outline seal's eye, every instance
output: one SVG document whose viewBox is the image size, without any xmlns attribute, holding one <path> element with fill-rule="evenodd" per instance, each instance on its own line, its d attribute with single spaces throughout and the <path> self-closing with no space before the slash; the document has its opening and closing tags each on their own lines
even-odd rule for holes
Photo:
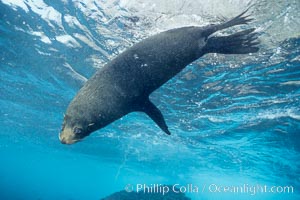
<svg viewBox="0 0 300 200">
<path fill-rule="evenodd" d="M 73 132 L 75 133 L 73 134 L 81 134 L 82 133 L 82 129 L 77 127 L 75 127 Z"/>
</svg>

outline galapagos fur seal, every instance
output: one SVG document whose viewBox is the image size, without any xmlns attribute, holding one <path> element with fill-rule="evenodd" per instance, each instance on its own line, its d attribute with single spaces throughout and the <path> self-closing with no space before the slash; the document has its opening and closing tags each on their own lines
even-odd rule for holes
<svg viewBox="0 0 300 200">
<path fill-rule="evenodd" d="M 143 40 L 129 48 L 96 72 L 85 84 L 80 90 L 71 102 L 66 111 L 59 139 L 64 144 L 72 144 L 81 140 L 95 131 L 104 127 L 125 115 L 131 112 L 144 112 L 167 134 L 171 134 L 161 112 L 149 99 L 149 95 L 177 74 L 188 65 L 207 53 L 234 54 L 244 54 L 258 52 L 258 37 L 253 28 L 245 30 L 226 36 L 210 36 L 214 33 L 220 30 L 239 25 L 246 24 L 253 20 L 250 16 L 244 16 L 248 9 L 243 13 L 224 23 L 211 25 L 203 27 L 192 26 L 173 29 L 160 33 Z"/>
</svg>

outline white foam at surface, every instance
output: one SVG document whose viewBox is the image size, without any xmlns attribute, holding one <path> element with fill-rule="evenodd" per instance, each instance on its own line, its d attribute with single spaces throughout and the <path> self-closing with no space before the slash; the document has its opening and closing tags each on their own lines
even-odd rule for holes
<svg viewBox="0 0 300 200">
<path fill-rule="evenodd" d="M 29 10 L 26 4 L 23 0 L 0 0 L 3 1 L 1 2 L 10 6 L 15 10 L 17 10 L 18 6 L 19 7 L 25 11 L 25 12 L 29 12 Z"/>
<path fill-rule="evenodd" d="M 87 59 L 85 59 L 89 62 L 93 63 L 92 66 L 97 69 L 102 68 L 106 63 L 103 59 L 98 56 L 100 55 L 94 55 L 96 54 L 92 55 Z"/>
<path fill-rule="evenodd" d="M 50 22 L 53 22 L 63 29 L 62 22 L 61 17 L 62 19 L 62 14 L 56 10 L 52 7 L 47 5 L 47 4 L 40 0 L 39 1 L 29 0 L 27 2 L 27 4 L 30 8 L 32 11 L 41 16 L 41 18 L 45 20 L 48 24 L 50 26 L 54 28 L 53 24 Z"/>
<path fill-rule="evenodd" d="M 199 115 L 195 118 L 198 119 L 207 119 L 212 122 L 215 123 L 222 123 L 231 121 L 233 122 L 240 123 L 245 122 L 243 123 L 255 122 L 259 120 L 271 120 L 288 117 L 296 120 L 300 120 L 300 118 L 299 109 L 295 107 L 290 107 L 292 108 L 276 109 L 264 110 L 263 112 L 259 112 L 255 115 L 245 115 L 233 117 L 228 116 L 227 114 L 221 115 Z"/>
<path fill-rule="evenodd" d="M 210 22 L 206 18 L 223 17 L 229 18 L 238 14 L 251 5 L 254 5 L 251 12 L 258 23 L 256 27 L 262 31 L 273 34 L 272 40 L 283 40 L 288 37 L 295 37 L 300 35 L 300 24 L 299 20 L 300 15 L 297 11 L 297 6 L 300 6 L 300 1 L 295 0 L 291 0 L 279 2 L 278 1 L 248 0 L 231 0 L 227 1 L 219 0 L 163 0 L 120 0 L 106 1 L 84 0 L 75 0 L 74 3 L 87 17 L 103 21 L 112 19 L 117 17 L 128 16 L 136 16 L 141 18 L 146 18 L 152 25 L 151 30 L 156 30 L 156 32 L 163 29 L 189 25 L 202 25 Z M 54 27 L 52 23 L 53 22 L 62 28 L 62 14 L 41 0 L 37 1 L 31 0 L 2 0 L 3 3 L 9 5 L 15 10 L 19 7 L 29 13 L 29 8 L 36 13 L 52 27 Z M 105 10 L 105 16 L 102 15 Z"/>
<path fill-rule="evenodd" d="M 257 118 L 260 119 L 271 119 L 269 120 L 277 119 L 283 117 L 289 117 L 296 120 L 300 120 L 300 115 L 294 111 L 298 109 L 296 108 L 289 108 L 287 109 L 280 109 L 268 110 L 261 113 L 258 113 Z"/>
<path fill-rule="evenodd" d="M 52 43 L 50 39 L 42 32 L 38 32 L 34 31 L 30 33 L 35 36 L 39 36 L 41 39 L 40 40 L 45 43 L 47 44 L 51 44 Z"/>
<path fill-rule="evenodd" d="M 105 35 L 118 39 L 122 37 L 117 33 L 122 30 L 109 23 L 114 23 L 120 19 L 123 19 L 122 23 L 128 23 L 129 27 L 127 31 L 133 32 L 136 37 L 143 38 L 165 30 L 189 25 L 203 26 L 212 23 L 219 23 L 222 17 L 230 18 L 235 16 L 243 11 L 252 4 L 253 6 L 249 12 L 255 20 L 250 26 L 254 26 L 259 32 L 263 33 L 260 38 L 262 43 L 268 45 L 278 45 L 278 43 L 288 38 L 294 37 L 298 37 L 300 33 L 300 15 L 296 8 L 300 6 L 300 1 L 296 0 L 289 0 L 280 2 L 272 0 L 268 1 L 260 0 L 230 0 L 226 1 L 220 0 L 157 0 L 118 0 L 106 1 L 84 0 L 74 0 L 73 4 L 85 15 L 86 19 L 92 19 L 96 21 L 96 30 L 101 35 L 103 31 L 103 25 L 108 25 Z M 31 10 L 37 14 L 50 25 L 49 26 L 56 30 L 58 25 L 64 31 L 62 24 L 62 17 L 71 26 L 83 30 L 85 34 L 85 39 L 79 36 L 86 43 L 88 40 L 89 46 L 103 53 L 102 48 L 96 46 L 95 39 L 88 28 L 81 24 L 75 16 L 68 15 L 62 16 L 62 14 L 41 0 L 37 1 L 33 0 L 2 0 L 3 3 L 10 6 L 14 9 L 20 8 L 27 12 Z M 129 21 L 124 17 L 138 17 L 138 22 L 131 25 Z"/>
<path fill-rule="evenodd" d="M 299 86 L 300 84 L 300 80 L 296 81 L 290 81 L 282 83 L 280 84 L 283 85 L 290 85 Z"/>
<path fill-rule="evenodd" d="M 85 34 L 86 35 L 82 35 L 78 33 L 74 33 L 74 37 L 75 37 L 85 43 L 89 46 L 95 50 L 102 52 L 102 54 L 106 55 L 107 56 L 105 51 L 101 48 L 95 44 L 96 39 L 94 38 L 88 28 L 80 23 L 76 17 L 69 15 L 65 15 L 64 18 L 65 20 L 68 24 L 70 26 L 73 28 L 79 29 L 83 31 Z"/>
<path fill-rule="evenodd" d="M 227 1 L 221 0 L 166 0 L 162 1 L 158 0 L 120 0 L 120 5 L 129 11 L 133 15 L 143 18 L 147 18 L 151 25 L 151 32 L 159 32 L 167 29 L 190 25 L 202 26 L 211 23 L 219 23 L 221 17 L 231 18 L 239 14 L 251 5 L 253 6 L 248 13 L 256 20 L 249 25 L 258 29 L 262 35 L 260 38 L 262 43 L 266 45 L 278 45 L 278 43 L 288 38 L 300 36 L 300 20 L 299 22 L 300 14 L 297 9 L 300 5 L 300 0 L 275 1 L 273 0 L 268 1 L 260 0 L 231 0 Z"/>
<path fill-rule="evenodd" d="M 81 24 L 80 23 L 77 19 L 77 18 L 68 14 L 66 14 L 65 16 L 64 14 L 64 19 L 68 25 L 69 26 L 73 28 L 80 28 L 82 30 L 87 30 L 87 28 Z"/>
<path fill-rule="evenodd" d="M 86 44 L 90 47 L 97 51 L 101 52 L 103 55 L 108 56 L 110 56 L 105 52 L 107 51 L 105 51 L 94 43 L 93 40 L 86 35 L 87 36 L 77 33 L 75 33 L 74 36 L 75 37 L 80 40 Z"/>
<path fill-rule="evenodd" d="M 77 30 L 79 29 L 81 30 L 91 39 L 92 35 L 87 27 L 81 24 L 76 17 L 72 16 L 67 14 L 67 15 L 64 16 L 64 20 L 67 22 L 68 26 L 69 26 Z"/>
<path fill-rule="evenodd" d="M 59 35 L 61 36 L 56 36 L 56 39 L 57 41 L 62 43 L 69 47 L 74 48 L 78 48 L 82 46 L 71 36 L 69 35 Z"/>
<path fill-rule="evenodd" d="M 38 49 L 35 50 L 41 55 L 47 56 L 51 56 L 51 53 L 47 53 L 43 52 Z"/>
<path fill-rule="evenodd" d="M 3 0 L 3 4 L 4 3 L 11 6 L 16 10 L 17 6 L 18 7 L 22 8 L 25 12 L 29 12 L 29 9 L 35 13 L 41 16 L 41 18 L 47 22 L 50 27 L 55 28 L 55 26 L 51 23 L 53 22 L 63 29 L 61 17 L 63 15 L 52 7 L 48 5 L 41 0 L 36 1 L 34 0 Z"/>
<path fill-rule="evenodd" d="M 74 70 L 70 64 L 69 63 L 65 63 L 61 66 L 63 66 L 63 68 L 61 67 L 57 67 L 56 69 L 60 74 L 61 72 L 64 76 L 68 77 L 68 76 L 72 78 L 72 80 L 75 80 L 82 84 L 87 81 L 87 78 L 86 78 Z"/>
<path fill-rule="evenodd" d="M 121 6 L 126 8 L 131 12 L 136 12 L 137 15 L 141 16 L 145 16 L 151 20 L 155 22 L 155 26 L 162 30 L 184 26 L 194 25 L 201 26 L 208 24 L 207 18 L 212 18 L 216 16 L 220 17 L 221 16 L 232 17 L 241 12 L 246 8 L 249 3 L 249 0 L 243 0 L 245 1 L 237 0 L 228 1 L 216 0 L 205 1 L 201 0 L 195 0 L 191 1 L 187 0 L 184 1 L 180 0 L 175 1 L 167 0 L 163 1 L 157 0 L 146 1 L 142 0 L 128 1 L 130 0 L 121 0 L 120 3 Z"/>
</svg>

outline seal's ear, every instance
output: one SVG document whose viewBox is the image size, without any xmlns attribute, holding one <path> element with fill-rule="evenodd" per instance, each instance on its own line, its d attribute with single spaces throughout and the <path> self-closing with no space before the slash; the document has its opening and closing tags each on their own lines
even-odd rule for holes
<svg viewBox="0 0 300 200">
<path fill-rule="evenodd" d="M 88 130 L 92 130 L 92 129 L 95 124 L 96 123 L 92 123 L 88 124 L 87 128 Z"/>
<path fill-rule="evenodd" d="M 90 123 L 89 125 L 88 123 L 88 127 L 91 127 L 96 124 L 94 123 Z"/>
</svg>

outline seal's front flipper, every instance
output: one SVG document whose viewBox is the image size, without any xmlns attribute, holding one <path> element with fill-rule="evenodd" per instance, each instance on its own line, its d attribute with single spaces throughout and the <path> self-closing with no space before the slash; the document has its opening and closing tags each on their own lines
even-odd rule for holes
<svg viewBox="0 0 300 200">
<path fill-rule="evenodd" d="M 171 134 L 169 130 L 168 131 L 168 126 L 167 126 L 163 116 L 160 110 L 148 99 L 142 104 L 141 111 L 145 112 L 164 132 L 169 135 Z"/>
</svg>

